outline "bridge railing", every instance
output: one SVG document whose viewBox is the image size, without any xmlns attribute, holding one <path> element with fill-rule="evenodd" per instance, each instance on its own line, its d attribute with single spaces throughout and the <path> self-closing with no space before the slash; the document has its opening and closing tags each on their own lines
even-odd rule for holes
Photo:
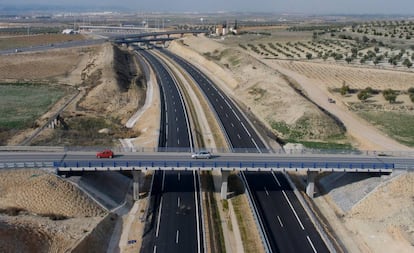
<svg viewBox="0 0 414 253">
<path fill-rule="evenodd" d="M 195 149 L 191 150 L 190 148 L 150 147 L 135 147 L 131 148 L 123 147 L 110 147 L 113 151 L 118 152 L 141 152 L 145 153 L 146 152 L 150 153 L 157 152 L 184 152 L 188 153 L 202 150 L 209 151 L 214 154 L 215 153 L 221 153 L 225 154 L 236 153 L 262 153 L 285 154 L 299 155 L 302 154 L 327 154 L 350 155 L 355 155 L 370 156 L 374 155 L 379 156 L 414 156 L 414 151 L 387 151 L 365 150 L 335 149 L 311 149 L 307 148 L 301 149 L 276 149 L 272 150 L 266 149 L 261 149 L 259 152 L 256 148 L 254 149 L 242 148 L 238 149 L 236 148 L 232 149 L 226 148 L 203 148 Z M 65 147 L 65 151 L 98 151 L 109 147 L 100 147 L 96 146 L 90 147 L 84 147 L 73 146 L 69 147 Z"/>
<path fill-rule="evenodd" d="M 172 169 L 176 168 L 177 169 L 183 168 L 190 169 L 210 169 L 215 168 L 223 170 L 268 170 L 272 169 L 301 170 L 323 171 L 324 170 L 348 170 L 352 169 L 359 170 L 390 170 L 394 169 L 394 164 L 390 163 L 348 163 L 344 162 L 340 163 L 330 162 L 250 162 L 228 161 L 102 161 L 82 161 L 60 162 L 54 162 L 53 166 L 60 169 L 67 168 L 87 168 L 105 168 L 107 167 L 116 168 L 132 169 L 136 168 L 163 169 L 167 168 Z"/>
<path fill-rule="evenodd" d="M 382 151 L 368 150 L 364 151 L 344 149 L 310 149 L 306 148 L 302 149 L 277 149 L 273 150 L 265 149 L 260 150 L 244 148 L 240 149 L 216 148 L 204 148 L 200 149 L 180 148 L 145 147 L 132 147 L 134 148 L 120 147 L 94 146 L 0 146 L 0 152 L 17 151 L 30 151 L 34 152 L 38 151 L 43 152 L 95 152 L 110 148 L 116 153 L 146 153 L 169 152 L 176 152 L 189 153 L 202 150 L 209 151 L 214 154 L 217 153 L 226 154 L 237 153 L 235 154 L 246 153 L 268 153 L 284 155 L 330 155 L 328 154 L 337 155 L 350 155 L 373 156 L 384 156 L 407 157 L 414 157 L 414 151 Z"/>
</svg>

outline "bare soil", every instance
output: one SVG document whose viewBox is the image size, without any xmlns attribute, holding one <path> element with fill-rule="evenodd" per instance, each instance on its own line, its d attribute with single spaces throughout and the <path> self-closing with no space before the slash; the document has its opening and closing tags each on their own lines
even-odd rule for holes
<svg viewBox="0 0 414 253">
<path fill-rule="evenodd" d="M 41 170 L 2 170 L 0 174 L 0 207 L 1 211 L 0 218 L 0 251 L 5 252 L 62 252 L 72 249 L 82 238 L 90 233 L 94 227 L 98 225 L 107 214 L 104 210 L 76 187 L 54 175 Z"/>
</svg>

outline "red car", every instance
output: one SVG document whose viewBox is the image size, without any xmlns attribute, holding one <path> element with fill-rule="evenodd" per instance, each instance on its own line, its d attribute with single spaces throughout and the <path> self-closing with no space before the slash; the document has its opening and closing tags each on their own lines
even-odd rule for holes
<svg viewBox="0 0 414 253">
<path fill-rule="evenodd" d="M 98 158 L 113 158 L 114 156 L 114 155 L 113 151 L 112 151 L 108 149 L 97 153 L 96 156 Z"/>
</svg>

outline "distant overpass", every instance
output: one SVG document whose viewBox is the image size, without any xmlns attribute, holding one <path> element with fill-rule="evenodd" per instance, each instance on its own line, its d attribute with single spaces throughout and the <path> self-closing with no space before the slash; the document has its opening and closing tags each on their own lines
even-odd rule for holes
<svg viewBox="0 0 414 253">
<path fill-rule="evenodd" d="M 128 44 L 130 43 L 141 42 L 145 39 L 148 41 L 159 41 L 160 37 L 162 37 L 166 39 L 167 40 L 172 40 L 177 38 L 173 38 L 169 36 L 174 35 L 180 35 L 181 37 L 185 34 L 205 34 L 211 32 L 207 30 L 170 30 L 172 31 L 152 32 L 148 32 L 118 36 L 114 36 L 111 40 L 115 43 L 119 43 L 120 44 L 124 43 Z"/>
</svg>

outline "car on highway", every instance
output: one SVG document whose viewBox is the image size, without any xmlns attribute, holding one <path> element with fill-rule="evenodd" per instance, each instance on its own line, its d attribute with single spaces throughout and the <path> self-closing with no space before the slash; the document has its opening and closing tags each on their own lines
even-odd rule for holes
<svg viewBox="0 0 414 253">
<path fill-rule="evenodd" d="M 196 159 L 210 159 L 212 156 L 210 152 L 206 151 L 201 151 L 193 153 L 192 152 L 191 158 Z"/>
<path fill-rule="evenodd" d="M 113 151 L 109 149 L 105 149 L 105 150 L 98 152 L 96 155 L 97 158 L 113 158 L 114 156 L 114 155 Z"/>
</svg>

